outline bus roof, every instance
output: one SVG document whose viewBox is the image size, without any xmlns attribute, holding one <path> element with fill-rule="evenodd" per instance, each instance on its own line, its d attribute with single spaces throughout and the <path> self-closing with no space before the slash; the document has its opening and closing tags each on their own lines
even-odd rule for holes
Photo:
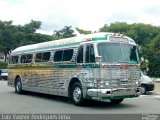
<svg viewBox="0 0 160 120">
<path fill-rule="evenodd" d="M 81 43 L 85 42 L 94 41 L 105 41 L 122 42 L 126 42 L 130 44 L 134 44 L 135 46 L 135 41 L 130 38 L 122 34 L 110 33 L 104 32 L 100 32 L 102 33 L 97 33 L 85 35 L 82 34 L 78 36 L 69 38 L 62 39 L 56 40 L 45 42 L 40 43 L 36 44 L 29 45 L 23 46 L 17 48 L 11 52 L 11 55 L 18 54 L 22 54 L 29 53 L 33 52 L 42 51 L 50 50 L 63 47 L 70 47 L 78 45 Z"/>
</svg>

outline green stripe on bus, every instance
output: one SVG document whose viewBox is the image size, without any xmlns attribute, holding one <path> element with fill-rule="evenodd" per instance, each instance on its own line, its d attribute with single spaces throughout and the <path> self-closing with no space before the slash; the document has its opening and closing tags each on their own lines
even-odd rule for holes
<svg viewBox="0 0 160 120">
<path fill-rule="evenodd" d="M 95 37 L 97 38 L 92 38 L 92 41 L 96 41 L 103 40 L 107 40 L 107 38 L 105 37 Z"/>
<path fill-rule="evenodd" d="M 50 64 L 46 65 L 48 64 L 44 65 L 36 65 L 32 64 L 34 65 L 28 64 L 30 65 L 11 65 L 7 67 L 10 69 L 23 69 L 21 68 L 25 69 L 23 68 L 28 69 L 37 69 L 42 68 L 43 69 L 58 68 L 99 68 L 101 67 L 97 64 L 89 64 L 91 65 L 87 64 L 82 66 L 75 65 L 77 64 L 71 65 L 66 65 L 62 64 L 64 65 L 60 64 Z"/>
</svg>

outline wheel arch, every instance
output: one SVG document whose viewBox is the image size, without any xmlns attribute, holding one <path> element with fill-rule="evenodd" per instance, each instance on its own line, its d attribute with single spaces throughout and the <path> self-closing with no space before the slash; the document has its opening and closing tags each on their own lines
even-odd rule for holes
<svg viewBox="0 0 160 120">
<path fill-rule="evenodd" d="M 141 86 L 145 86 L 147 91 L 148 91 L 148 86 L 146 84 L 142 83 Z"/>
<path fill-rule="evenodd" d="M 75 77 L 71 79 L 69 83 L 68 90 L 68 96 L 70 99 L 71 95 L 71 91 L 72 87 L 75 82 L 79 82 L 81 85 L 81 81 L 77 78 Z"/>
</svg>

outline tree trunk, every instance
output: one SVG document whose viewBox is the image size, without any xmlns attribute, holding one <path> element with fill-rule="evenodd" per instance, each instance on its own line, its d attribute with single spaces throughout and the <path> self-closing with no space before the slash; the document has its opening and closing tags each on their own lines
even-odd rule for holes
<svg viewBox="0 0 160 120">
<path fill-rule="evenodd" d="M 7 55 L 9 53 L 5 52 L 4 55 L 5 59 L 4 57 L 4 62 L 7 62 L 7 58 L 8 60 Z"/>
</svg>

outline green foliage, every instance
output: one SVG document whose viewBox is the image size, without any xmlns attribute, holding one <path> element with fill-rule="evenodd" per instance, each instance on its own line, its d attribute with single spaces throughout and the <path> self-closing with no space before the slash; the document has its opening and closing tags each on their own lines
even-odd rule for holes
<svg viewBox="0 0 160 120">
<path fill-rule="evenodd" d="M 35 33 L 37 29 L 39 29 L 42 23 L 39 21 L 30 20 L 32 21 L 31 22 L 27 24 L 26 23 L 23 27 L 24 32 L 27 33 Z"/>
<path fill-rule="evenodd" d="M 12 21 L 0 21 L 0 52 L 3 52 L 5 55 L 6 57 L 9 52 L 17 47 L 24 45 L 26 45 L 36 43 L 48 41 L 52 39 L 52 37 L 47 35 L 43 35 L 41 34 L 35 33 L 37 29 L 39 29 L 41 25 L 41 22 L 39 21 L 35 21 L 31 20 L 31 22 L 23 26 L 17 25 L 12 25 Z"/>
<path fill-rule="evenodd" d="M 138 43 L 136 44 L 143 45 L 147 43 L 152 39 L 159 33 L 159 29 L 157 29 L 157 27 L 147 24 L 140 23 L 138 24 L 133 24 L 131 28 L 131 32 L 129 29 L 130 35 L 128 32 L 127 35 L 129 35 L 134 39 L 136 39 L 134 40 Z"/>
<path fill-rule="evenodd" d="M 91 34 L 93 32 L 85 30 L 84 30 L 77 27 L 78 28 L 74 28 L 81 34 Z"/>
<path fill-rule="evenodd" d="M 112 32 L 117 33 L 126 34 L 130 27 L 131 26 L 124 22 L 118 22 L 114 23 L 111 23 L 109 27 L 106 23 L 104 26 L 105 27 L 100 28 L 100 31 L 103 32 Z"/>
<path fill-rule="evenodd" d="M 73 31 L 71 26 L 66 26 L 61 30 L 57 30 L 53 31 L 55 32 L 53 35 L 54 38 L 57 39 L 67 38 L 75 36 L 73 33 L 75 32 Z"/>
<path fill-rule="evenodd" d="M 148 74 L 153 76 L 160 77 L 160 34 L 159 34 L 151 40 L 148 44 L 144 46 L 143 52 L 144 58 L 149 60 L 148 66 L 149 68 Z"/>
<path fill-rule="evenodd" d="M 3 62 L 0 61 L 0 69 L 7 69 L 7 63 Z"/>
<path fill-rule="evenodd" d="M 0 51 L 4 53 L 6 57 L 7 54 L 7 52 L 8 54 L 11 49 L 15 48 L 15 42 L 13 38 L 13 36 L 16 31 L 16 29 L 14 25 L 12 25 L 12 21 L 6 22 L 7 21 L 2 22 L 4 21 L 0 21 L 0 43 L 1 43 L 0 47 Z"/>
</svg>

